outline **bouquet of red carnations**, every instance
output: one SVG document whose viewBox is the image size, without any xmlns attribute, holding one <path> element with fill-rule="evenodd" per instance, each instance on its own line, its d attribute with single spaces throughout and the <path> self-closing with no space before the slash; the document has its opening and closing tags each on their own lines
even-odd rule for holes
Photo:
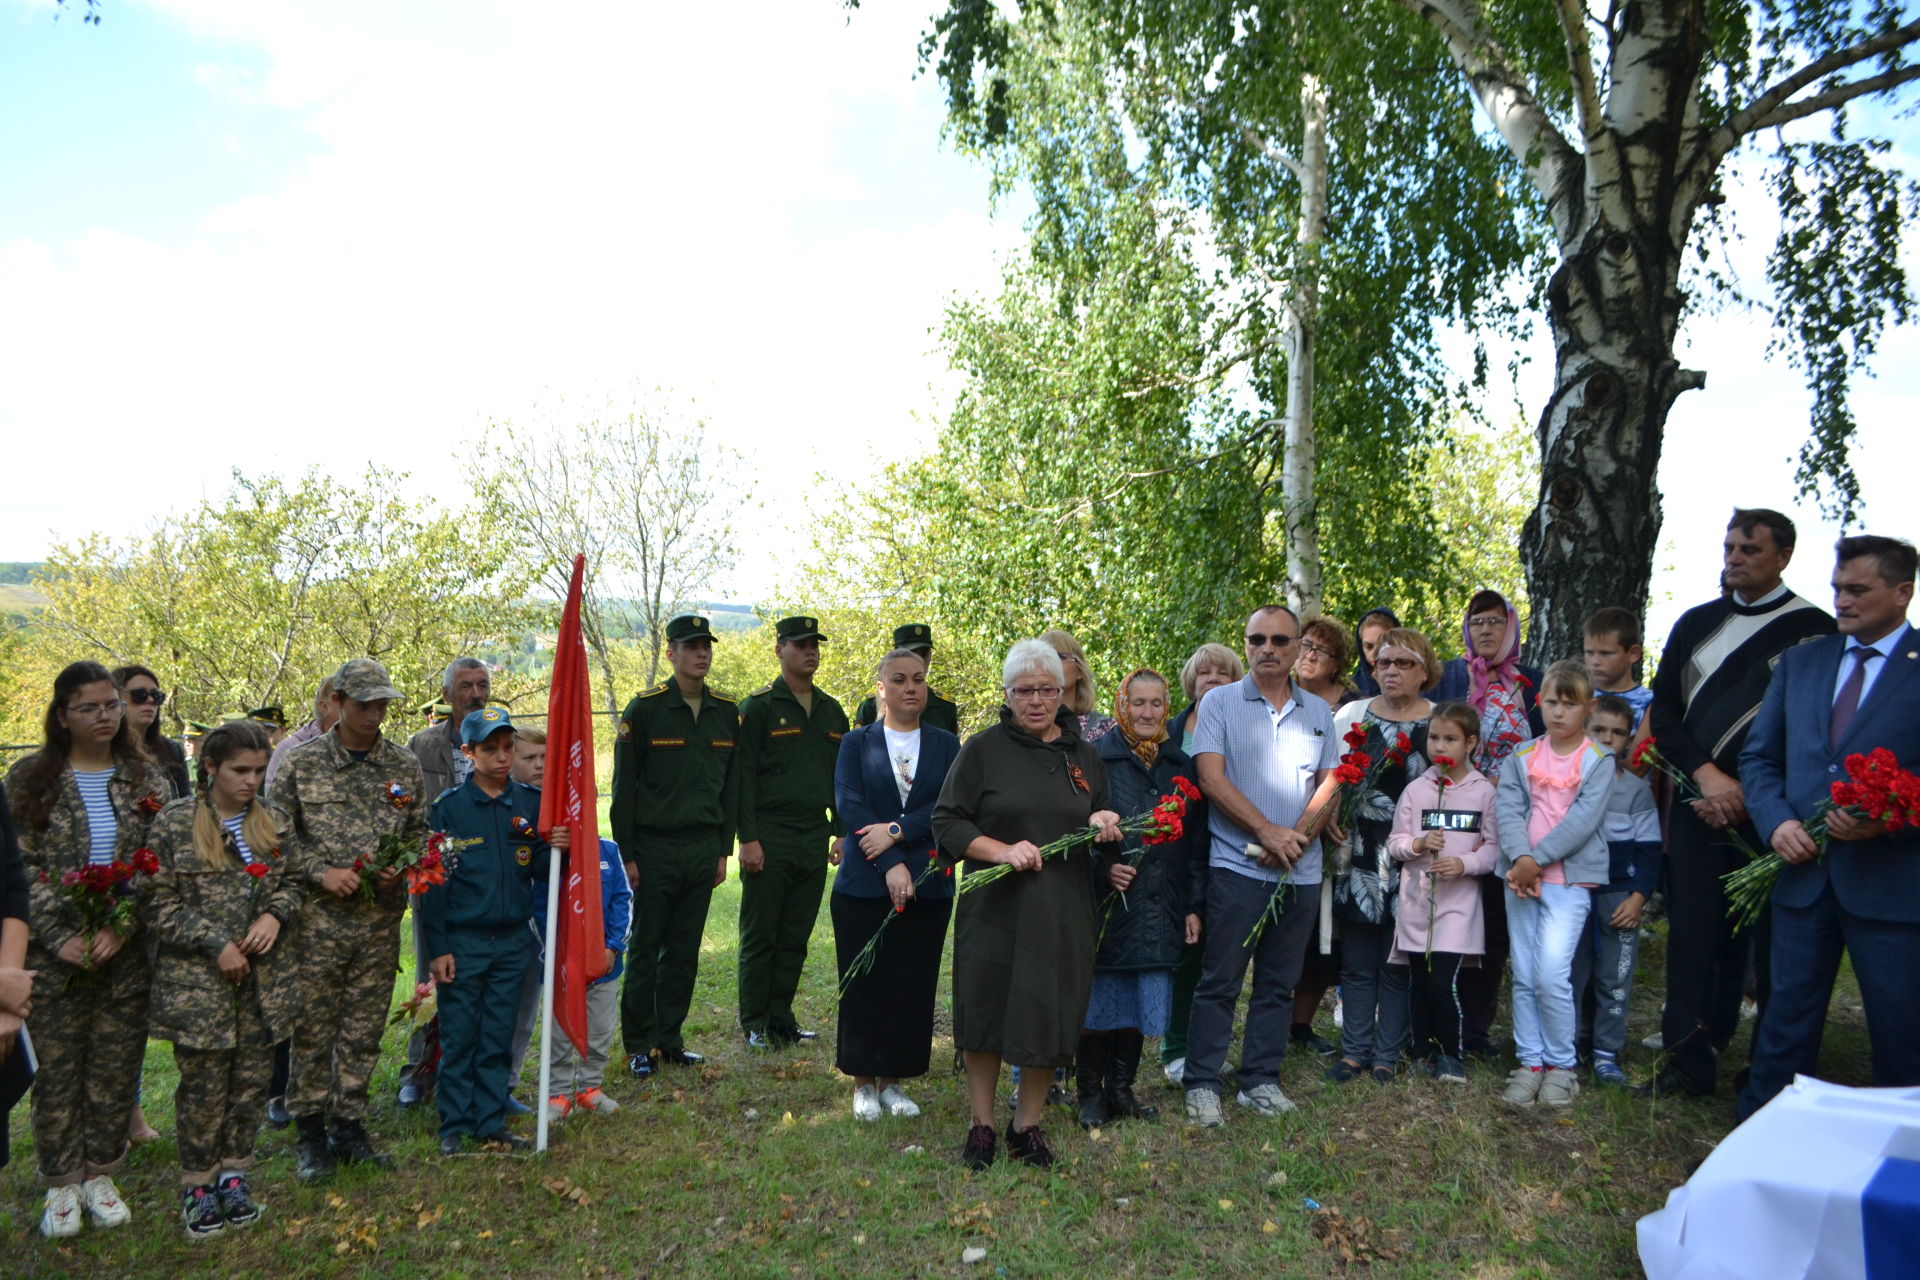
<svg viewBox="0 0 1920 1280">
<path fill-rule="evenodd" d="M 1889 832 L 1920 825 L 1920 778 L 1902 768 L 1891 750 L 1877 748 L 1868 754 L 1850 754 L 1845 761 L 1846 780 L 1832 783 L 1829 799 L 1822 800 L 1803 827 L 1824 857 L 1830 841 L 1829 820 L 1836 811 L 1843 811 L 1856 818 L 1884 823 Z M 1770 900 L 1773 887 L 1787 862 L 1771 850 L 1722 878 L 1736 930 L 1753 925 Z"/>
<path fill-rule="evenodd" d="M 1378 780 L 1387 768 L 1402 766 L 1413 748 L 1409 736 L 1401 732 L 1377 761 L 1364 750 L 1373 721 L 1361 721 L 1350 727 L 1342 739 L 1349 749 L 1341 758 L 1333 774 L 1339 787 L 1330 803 L 1336 806 L 1337 826 L 1350 830 L 1359 805 L 1366 793 L 1377 786 Z"/>
<path fill-rule="evenodd" d="M 159 860 L 151 848 L 143 846 L 136 849 L 129 860 L 89 864 L 82 868 L 69 870 L 60 877 L 59 887 L 82 918 L 84 958 L 83 967 L 92 969 L 91 949 L 100 929 L 111 928 L 124 935 L 135 918 L 137 907 L 133 882 L 136 876 L 151 876 L 159 870 Z M 42 871 L 41 880 L 50 881 L 49 873 Z"/>
<path fill-rule="evenodd" d="M 403 874 L 409 895 L 422 895 L 431 887 L 445 884 L 450 867 L 446 855 L 447 836 L 439 832 L 429 833 L 424 842 L 389 832 L 381 837 L 373 853 L 357 858 L 351 868 L 361 875 L 361 893 L 371 901 L 375 893 L 374 875 L 383 870 L 400 870 Z"/>
<path fill-rule="evenodd" d="M 1146 846 L 1178 840 L 1184 836 L 1184 818 L 1189 798 L 1197 799 L 1200 793 L 1194 784 L 1182 777 L 1176 779 L 1176 788 L 1172 794 L 1165 795 L 1149 810 L 1120 820 L 1119 826 L 1123 835 L 1139 835 Z M 1098 842 L 1098 832 L 1090 827 L 1067 834 L 1039 848 L 1043 861 L 1064 856 Z M 999 864 L 963 876 L 956 893 L 963 894 L 980 889 L 1013 873 L 1010 864 Z"/>
</svg>

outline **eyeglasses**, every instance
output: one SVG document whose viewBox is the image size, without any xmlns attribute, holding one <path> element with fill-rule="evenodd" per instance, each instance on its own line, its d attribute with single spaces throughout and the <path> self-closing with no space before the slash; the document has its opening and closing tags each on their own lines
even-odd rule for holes
<svg viewBox="0 0 1920 1280">
<path fill-rule="evenodd" d="M 142 688 L 138 688 L 127 691 L 127 698 L 133 705 L 144 705 L 150 703 L 156 707 L 164 705 L 168 695 L 164 692 L 157 689 L 150 690 Z"/>
<path fill-rule="evenodd" d="M 1050 700 L 1060 696 L 1063 690 L 1058 686 L 1018 686 L 1008 688 L 1007 692 L 1010 698 L 1017 701 L 1042 700 Z"/>
<path fill-rule="evenodd" d="M 1419 660 L 1411 658 L 1398 658 L 1376 657 L 1373 664 L 1376 669 L 1405 670 L 1414 670 L 1422 665 Z"/>
<path fill-rule="evenodd" d="M 1303 656 L 1333 657 L 1333 651 L 1309 640 L 1302 641 L 1300 648 Z"/>
<path fill-rule="evenodd" d="M 1285 648 L 1291 646 L 1298 637 L 1292 635 L 1277 633 L 1270 636 L 1258 633 L 1245 635 L 1245 641 L 1248 648 L 1259 648 L 1270 644 L 1276 648 Z"/>
<path fill-rule="evenodd" d="M 1504 629 L 1507 624 L 1507 619 L 1505 615 L 1485 615 L 1468 619 L 1468 627 L 1473 630 Z"/>
<path fill-rule="evenodd" d="M 117 699 L 102 703 L 85 703 L 66 707 L 67 715 L 84 718 L 91 718 L 104 715 L 113 715 L 119 713 L 126 705 L 121 701 Z"/>
</svg>

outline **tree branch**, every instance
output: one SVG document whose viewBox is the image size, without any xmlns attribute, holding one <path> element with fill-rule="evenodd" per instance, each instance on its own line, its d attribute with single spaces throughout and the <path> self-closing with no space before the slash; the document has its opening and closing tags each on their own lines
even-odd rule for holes
<svg viewBox="0 0 1920 1280">
<path fill-rule="evenodd" d="M 1745 109 L 1737 113 L 1715 134 L 1715 149 L 1723 156 L 1743 137 L 1761 128 L 1772 127 L 1770 120 L 1795 94 L 1826 76 L 1879 54 L 1904 47 L 1920 39 L 1920 19 L 1822 56 L 1787 76 L 1765 91 Z M 1854 82 L 1863 88 L 1827 105 L 1837 105 L 1860 93 L 1887 86 L 1874 84 L 1885 76 Z"/>
<path fill-rule="evenodd" d="M 1556 0 L 1556 9 L 1565 37 L 1581 132 L 1588 150 L 1592 151 L 1604 132 L 1604 113 L 1598 91 L 1594 66 L 1590 55 L 1584 0 Z"/>
<path fill-rule="evenodd" d="M 1772 129 L 1841 105 L 1857 97 L 1894 88 L 1920 78 L 1920 66 L 1909 66 L 1868 78 L 1847 83 L 1811 98 L 1777 108 L 1752 126 L 1754 130 Z"/>
<path fill-rule="evenodd" d="M 1302 166 L 1298 160 L 1285 150 L 1269 142 L 1265 136 L 1248 124 L 1240 123 L 1239 128 L 1242 135 L 1249 143 L 1272 160 L 1286 168 L 1298 179 L 1304 180 L 1305 176 Z"/>
</svg>

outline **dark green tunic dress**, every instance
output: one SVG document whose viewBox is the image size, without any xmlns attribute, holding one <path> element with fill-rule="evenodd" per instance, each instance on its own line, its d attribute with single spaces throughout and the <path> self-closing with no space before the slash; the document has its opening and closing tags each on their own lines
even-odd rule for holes
<svg viewBox="0 0 1920 1280">
<path fill-rule="evenodd" d="M 1064 858 L 1047 860 L 1038 872 L 1016 872 L 985 889 L 960 894 L 956 908 L 953 963 L 955 1044 L 962 1050 L 999 1053 L 1012 1064 L 1050 1069 L 1072 1062 L 1092 980 L 1097 937 L 1094 904 L 1095 857 L 1084 849 Z M 1086 826 L 1092 813 L 1108 807 L 1108 780 L 1096 747 L 1081 741 L 1073 714 L 1060 712 L 1061 737 L 1045 743 L 1018 728 L 1003 708 L 1001 723 L 967 740 L 949 773 L 933 816 L 934 836 L 947 855 L 960 862 L 970 844 L 982 835 L 1008 844 L 1026 839 L 1039 846 Z M 992 864 L 965 860 L 963 875 Z"/>
</svg>

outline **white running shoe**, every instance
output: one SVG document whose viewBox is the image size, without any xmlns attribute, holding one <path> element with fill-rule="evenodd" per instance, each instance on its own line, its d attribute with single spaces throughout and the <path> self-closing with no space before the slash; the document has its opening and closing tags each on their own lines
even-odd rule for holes
<svg viewBox="0 0 1920 1280">
<path fill-rule="evenodd" d="M 88 1215 L 93 1225 L 100 1228 L 110 1228 L 123 1225 L 130 1220 L 130 1213 L 111 1178 L 103 1174 L 86 1180 L 81 1186 L 81 1197 Z"/>
<path fill-rule="evenodd" d="M 1170 1084 L 1178 1086 L 1184 1083 L 1185 1056 L 1173 1060 L 1163 1065 L 1163 1073 Z"/>
<path fill-rule="evenodd" d="M 1296 1106 L 1281 1090 L 1277 1084 L 1255 1085 L 1252 1089 L 1240 1091 L 1236 1098 L 1238 1105 L 1248 1108 L 1261 1115 L 1272 1116 L 1296 1110 Z"/>
<path fill-rule="evenodd" d="M 853 1099 L 853 1113 L 856 1118 L 863 1121 L 877 1121 L 882 1117 L 882 1109 L 876 1088 L 871 1085 L 860 1085 L 855 1088 Z"/>
<path fill-rule="evenodd" d="M 911 1118 L 919 1116 L 921 1111 L 917 1104 L 912 1101 L 896 1083 L 880 1091 L 878 1101 L 891 1116 L 899 1118 Z"/>
<path fill-rule="evenodd" d="M 45 1195 L 45 1206 L 40 1226 L 43 1236 L 51 1239 L 77 1236 L 82 1229 L 83 1217 L 79 1188 L 70 1185 L 47 1188 Z"/>
</svg>

